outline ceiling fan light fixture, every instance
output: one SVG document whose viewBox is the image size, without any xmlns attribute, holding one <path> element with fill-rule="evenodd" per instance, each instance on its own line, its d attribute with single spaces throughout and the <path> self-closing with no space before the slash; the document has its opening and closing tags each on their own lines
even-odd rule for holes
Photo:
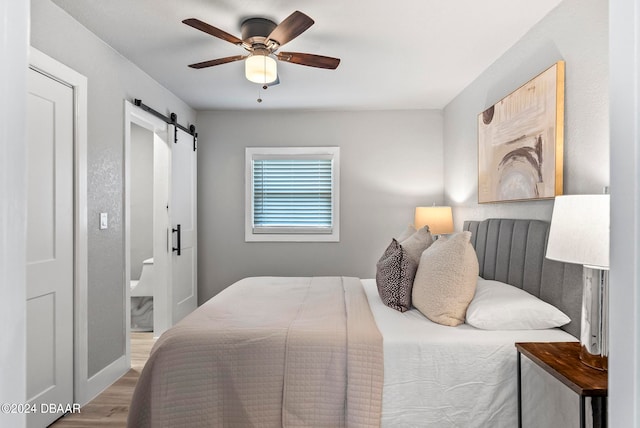
<svg viewBox="0 0 640 428">
<path fill-rule="evenodd" d="M 260 84 L 266 84 L 274 82 L 277 78 L 277 64 L 275 59 L 269 55 L 257 54 L 255 53 L 246 58 L 245 63 L 245 76 L 249 81 Z"/>
</svg>

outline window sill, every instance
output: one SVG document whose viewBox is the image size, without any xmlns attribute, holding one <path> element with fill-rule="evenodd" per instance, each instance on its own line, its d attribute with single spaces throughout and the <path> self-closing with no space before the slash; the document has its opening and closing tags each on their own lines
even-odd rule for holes
<svg viewBox="0 0 640 428">
<path fill-rule="evenodd" d="M 321 234 L 279 234 L 257 233 L 245 233 L 245 242 L 340 242 L 338 231 L 334 231 L 333 233 Z"/>
</svg>

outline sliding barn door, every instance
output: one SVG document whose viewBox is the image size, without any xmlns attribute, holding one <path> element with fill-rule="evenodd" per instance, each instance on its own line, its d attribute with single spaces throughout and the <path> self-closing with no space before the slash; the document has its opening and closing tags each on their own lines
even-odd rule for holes
<svg viewBox="0 0 640 428">
<path fill-rule="evenodd" d="M 197 307 L 197 153 L 192 135 L 178 129 L 176 143 L 172 144 L 171 163 L 171 203 L 170 212 L 172 227 L 172 301 L 173 325 Z"/>
</svg>

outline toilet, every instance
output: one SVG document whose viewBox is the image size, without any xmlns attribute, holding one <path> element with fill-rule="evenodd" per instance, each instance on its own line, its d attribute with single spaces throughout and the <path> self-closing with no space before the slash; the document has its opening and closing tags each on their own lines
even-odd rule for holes
<svg viewBox="0 0 640 428">
<path fill-rule="evenodd" d="M 131 280 L 130 284 L 131 290 L 131 331 L 153 331 L 153 302 L 155 275 L 153 257 L 143 261 L 142 271 L 139 280 Z"/>
</svg>

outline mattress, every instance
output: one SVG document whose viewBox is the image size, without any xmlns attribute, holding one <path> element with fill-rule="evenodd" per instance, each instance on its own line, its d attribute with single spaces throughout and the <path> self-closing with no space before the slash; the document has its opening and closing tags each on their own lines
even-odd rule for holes
<svg viewBox="0 0 640 428">
<path fill-rule="evenodd" d="M 308 420 L 312 413 L 319 408 L 317 398 L 311 399 L 308 379 L 319 373 L 319 379 L 328 376 L 319 359 L 329 356 L 328 363 L 340 372 L 346 370 L 360 377 L 347 380 L 346 385 L 331 381 L 332 388 L 349 389 L 347 397 L 364 397 L 364 392 L 381 391 L 376 403 L 375 420 L 354 422 L 347 419 L 346 426 L 377 426 L 378 416 L 382 427 L 493 428 L 517 426 L 517 382 L 515 342 L 577 341 L 574 337 L 559 329 L 515 331 L 496 331 L 480 330 L 465 324 L 455 327 L 443 326 L 430 321 L 414 308 L 403 313 L 383 305 L 374 279 L 339 278 L 271 278 L 247 278 L 209 301 L 159 339 L 138 383 L 129 415 L 129 426 L 172 426 L 179 421 L 181 426 L 232 426 L 246 426 L 248 421 L 257 426 L 321 426 Z M 523 357 L 523 427 L 578 426 L 579 414 L 578 396 Z M 334 301 L 341 290 L 347 286 L 363 295 L 346 334 L 360 336 L 365 325 L 377 326 L 382 339 L 382 355 L 364 348 L 347 338 L 347 350 L 360 352 L 351 360 L 335 360 L 343 352 L 327 353 L 325 344 L 316 343 L 320 327 L 312 320 L 320 320 L 324 327 L 334 328 L 325 321 L 328 307 L 344 307 L 347 301 Z M 267 351 L 281 348 L 263 344 L 264 340 L 286 343 L 287 363 L 269 357 Z M 300 288 L 301 281 L 317 291 L 326 302 L 307 301 L 307 287 Z M 349 406 L 359 416 L 358 404 L 371 415 L 370 400 L 358 400 Z M 337 398 L 341 409 L 344 398 L 330 392 L 321 401 Z M 360 381 L 373 378 L 377 377 L 376 388 Z M 373 360 L 382 370 L 369 371 Z M 302 340 L 299 346 L 290 341 L 296 336 Z M 298 390 L 290 379 L 294 379 L 303 388 Z M 254 330 L 264 332 L 257 341 Z M 283 368 L 296 376 L 287 376 Z M 331 314 L 331 319 L 344 316 Z M 244 341 L 245 334 L 253 335 Z"/>
<path fill-rule="evenodd" d="M 480 330 L 466 324 L 455 327 L 443 326 L 430 321 L 415 309 L 402 313 L 385 306 L 380 299 L 374 278 L 362 281 L 374 318 L 383 337 L 384 373 L 381 427 L 494 427 L 517 427 L 517 354 L 514 342 L 552 342 L 576 341 L 575 337 L 560 329 L 497 331 Z M 578 426 L 578 396 L 523 358 L 523 421 L 525 427 Z M 533 408 L 528 404 L 544 402 L 544 408 Z"/>
</svg>

